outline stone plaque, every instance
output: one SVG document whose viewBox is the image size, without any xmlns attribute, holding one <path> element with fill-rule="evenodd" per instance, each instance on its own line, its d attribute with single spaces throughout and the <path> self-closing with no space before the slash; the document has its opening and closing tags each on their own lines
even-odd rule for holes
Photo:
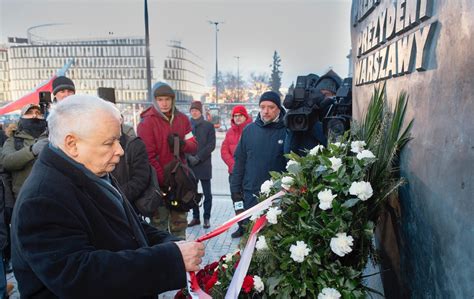
<svg viewBox="0 0 474 299">
<path fill-rule="evenodd" d="M 414 139 L 409 142 L 401 157 L 401 173 L 410 182 L 399 191 L 402 208 L 401 229 L 402 236 L 401 261 L 402 276 L 412 298 L 472 298 L 474 294 L 474 269 L 473 265 L 474 247 L 474 61 L 474 0 L 353 0 L 351 19 L 352 59 L 354 64 L 353 85 L 353 116 L 360 120 L 375 87 L 386 83 L 387 97 L 392 104 L 403 89 L 409 96 L 407 119 L 415 119 L 412 134 Z"/>
</svg>

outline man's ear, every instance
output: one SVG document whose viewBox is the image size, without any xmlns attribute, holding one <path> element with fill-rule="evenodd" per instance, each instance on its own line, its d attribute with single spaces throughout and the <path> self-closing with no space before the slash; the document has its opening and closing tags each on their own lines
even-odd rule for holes
<svg viewBox="0 0 474 299">
<path fill-rule="evenodd" d="M 77 145 L 78 137 L 72 134 L 68 134 L 65 138 L 65 144 L 64 142 L 65 149 L 68 154 L 73 157 L 77 157 L 79 153 Z"/>
</svg>

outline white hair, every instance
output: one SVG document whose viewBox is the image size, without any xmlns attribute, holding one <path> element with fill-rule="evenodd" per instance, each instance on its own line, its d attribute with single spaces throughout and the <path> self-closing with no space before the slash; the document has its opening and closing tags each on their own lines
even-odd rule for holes
<svg viewBox="0 0 474 299">
<path fill-rule="evenodd" d="M 97 116 L 101 112 L 105 112 L 116 118 L 119 123 L 121 122 L 121 115 L 118 109 L 113 104 L 98 97 L 90 95 L 73 95 L 58 103 L 53 105 L 47 118 L 49 133 L 49 140 L 53 146 L 57 147 L 63 144 L 66 136 L 71 133 L 76 134 L 82 137 L 87 136 L 93 131 L 102 120 Z"/>
</svg>

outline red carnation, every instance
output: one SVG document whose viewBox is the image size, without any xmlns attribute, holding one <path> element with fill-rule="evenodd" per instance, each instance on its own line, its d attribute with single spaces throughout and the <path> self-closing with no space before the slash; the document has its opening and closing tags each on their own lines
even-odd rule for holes
<svg viewBox="0 0 474 299">
<path fill-rule="evenodd" d="M 253 276 L 247 275 L 246 275 L 244 279 L 242 289 L 244 292 L 245 293 L 250 293 L 253 288 L 254 284 Z"/>
<path fill-rule="evenodd" d="M 210 278 L 206 283 L 205 286 L 205 291 L 209 293 L 209 292 L 216 283 L 218 280 L 218 272 L 216 271 Z"/>
</svg>

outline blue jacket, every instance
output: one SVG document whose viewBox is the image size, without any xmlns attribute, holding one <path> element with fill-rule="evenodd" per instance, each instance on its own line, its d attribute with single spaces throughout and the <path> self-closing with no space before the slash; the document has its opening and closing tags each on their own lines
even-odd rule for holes
<svg viewBox="0 0 474 299">
<path fill-rule="evenodd" d="M 283 149 L 286 131 L 283 120 L 285 114 L 284 110 L 281 110 L 278 122 L 264 124 L 259 115 L 255 121 L 247 126 L 243 131 L 241 138 L 234 154 L 235 163 L 231 180 L 231 193 L 246 191 L 254 194 L 258 194 L 262 183 L 270 178 L 269 171 L 284 171 L 286 166 L 286 160 L 284 156 Z"/>
</svg>

